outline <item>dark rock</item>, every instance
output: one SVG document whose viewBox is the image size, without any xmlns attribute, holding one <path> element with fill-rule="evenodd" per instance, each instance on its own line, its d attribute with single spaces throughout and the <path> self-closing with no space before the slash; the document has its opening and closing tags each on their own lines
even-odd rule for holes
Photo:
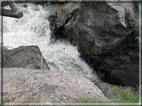
<svg viewBox="0 0 142 106">
<path fill-rule="evenodd" d="M 56 30 L 55 25 L 54 27 L 54 23 L 57 17 L 56 15 L 50 15 L 52 16 L 48 17 L 48 21 L 50 22 L 50 27 L 51 31 L 54 31 L 54 34 L 53 32 L 51 37 L 53 37 L 50 39 L 55 40 L 57 40 L 61 38 L 65 38 L 66 37 L 62 31 L 63 29 L 62 28 L 64 27 L 60 27 L 60 28 Z M 55 37 L 55 35 L 56 35 L 56 36 Z"/>
<path fill-rule="evenodd" d="M 85 54 L 81 52 L 81 56 L 79 56 L 85 60 L 85 61 L 89 66 L 94 68 L 95 71 L 97 69 L 99 65 L 103 60 L 106 56 L 105 54 L 103 55 L 97 56 L 93 56 L 89 54 Z"/>
<path fill-rule="evenodd" d="M 104 80 L 112 84 L 114 84 L 126 86 L 131 86 L 135 87 L 139 86 L 139 52 L 138 43 L 134 40 L 134 36 L 133 35 L 129 37 L 123 43 L 115 49 L 114 50 L 113 52 L 108 54 L 106 58 L 101 62 L 98 69 L 100 74 L 100 76 L 103 73 L 104 76 L 101 76 L 102 78 Z"/>
<path fill-rule="evenodd" d="M 129 25 L 129 21 L 130 15 L 134 14 L 134 11 L 128 11 L 124 11 L 125 9 L 128 10 L 128 6 L 115 5 L 113 3 L 108 4 L 104 2 L 105 3 L 97 3 L 93 2 L 95 3 L 69 3 L 57 11 L 55 18 L 54 16 L 54 21 L 52 21 L 52 27 L 51 29 L 55 36 L 58 36 L 59 33 L 63 35 L 64 38 L 64 34 L 72 44 L 78 47 L 78 50 L 82 53 L 86 55 L 87 54 L 92 57 L 96 56 L 97 54 L 97 58 L 93 58 L 97 61 L 98 55 L 102 58 L 100 55 L 106 54 L 112 50 L 124 41 L 125 38 L 133 32 Z M 127 13 L 128 12 L 131 14 L 127 15 Z M 130 5 L 132 5 L 131 2 Z"/>
<path fill-rule="evenodd" d="M 23 46 L 16 48 L 12 50 L 9 50 L 7 53 L 7 57 L 6 61 L 4 61 L 3 67 L 20 67 L 25 68 L 40 69 L 48 69 L 49 71 L 49 68 L 46 62 L 39 49 L 37 46 Z"/>
<path fill-rule="evenodd" d="M 107 2 L 100 3 L 96 2 L 90 3 L 84 2 L 86 3 L 69 3 L 61 8 L 57 11 L 56 16 L 52 24 L 53 25 L 51 29 L 55 36 L 59 36 L 58 35 L 60 31 L 61 38 L 62 37 L 66 36 L 69 41 L 74 45 L 78 47 L 78 49 L 81 54 L 81 55 L 86 61 L 89 64 L 99 73 L 103 80 L 107 80 L 109 82 L 113 84 L 134 86 L 138 86 L 139 73 L 138 70 L 138 52 L 134 53 L 134 51 L 139 51 L 135 49 L 132 51 L 129 49 L 131 41 L 125 41 L 127 37 L 128 38 L 132 38 L 130 36 L 133 32 L 134 30 L 129 23 L 131 21 L 131 17 L 134 16 L 137 10 L 137 4 L 133 3 L 105 3 Z M 121 45 L 122 49 L 118 49 L 117 47 Z M 115 51 L 120 51 L 117 53 L 113 51 Z M 125 42 L 125 44 L 121 43 Z M 130 47 L 133 48 L 133 46 Z M 129 42 L 128 44 L 126 43 Z M 129 46 L 127 45 L 130 44 Z M 132 82 L 130 81 L 133 80 Z"/>
<path fill-rule="evenodd" d="M 41 3 L 43 2 L 34 2 L 35 5 L 40 5 L 44 7 L 51 5 L 51 3 L 49 2 Z"/>
<path fill-rule="evenodd" d="M 59 29 L 60 27 L 64 27 L 61 31 L 65 34 L 72 44 L 76 45 L 80 51 L 84 53 L 88 53 L 91 55 L 99 55 L 107 53 L 113 49 L 123 41 L 129 35 L 133 32 L 128 23 L 128 19 L 131 17 L 127 14 L 128 11 L 125 11 L 127 7 L 124 7 L 112 4 L 108 4 L 104 2 L 105 3 L 69 3 L 57 12 L 57 18 L 54 24 L 55 28 L 55 30 Z M 131 15 L 135 12 L 129 11 Z"/>
<path fill-rule="evenodd" d="M 25 5 L 24 3 L 23 7 L 27 7 L 26 3 Z"/>
</svg>

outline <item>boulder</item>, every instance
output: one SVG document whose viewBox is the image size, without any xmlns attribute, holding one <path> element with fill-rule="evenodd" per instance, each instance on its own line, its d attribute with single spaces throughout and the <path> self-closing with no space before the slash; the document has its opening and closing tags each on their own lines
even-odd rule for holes
<svg viewBox="0 0 142 106">
<path fill-rule="evenodd" d="M 53 33 L 53 36 L 54 34 L 56 39 L 57 39 L 65 37 L 66 36 L 67 37 L 65 32 L 64 34 L 64 29 L 66 24 L 69 22 L 70 22 L 70 21 L 78 11 L 78 10 L 80 7 L 80 3 L 64 3 L 63 5 L 59 6 L 59 7 L 56 12 L 56 15 L 54 15 L 50 17 L 49 18 L 50 24 L 50 28 Z M 73 21 L 72 25 L 74 23 Z M 65 36 L 63 35 L 65 34 Z"/>
<path fill-rule="evenodd" d="M 54 34 L 57 38 L 65 37 L 66 36 L 69 41 L 74 45 L 77 46 L 81 54 L 88 58 L 91 58 L 95 64 L 95 69 L 104 57 L 106 53 L 110 52 L 116 47 L 122 43 L 133 31 L 134 30 L 130 27 L 129 22 L 131 19 L 131 15 L 134 15 L 136 8 L 136 4 L 132 3 L 105 3 L 107 2 L 99 3 L 92 2 L 94 3 L 88 3 L 84 2 L 86 3 L 68 3 L 61 8 L 56 12 L 56 16 L 53 17 L 54 21 L 52 19 L 51 25 L 51 29 Z"/>
<path fill-rule="evenodd" d="M 112 84 L 122 85 L 125 86 L 129 86 L 138 87 L 139 85 L 139 73 L 140 75 L 139 66 L 139 47 L 138 49 L 139 44 L 133 39 L 135 39 L 133 35 L 129 37 L 120 45 L 105 57 L 99 65 L 99 67 L 97 69 L 98 73 L 103 73 L 102 79 L 103 79 L 108 82 Z"/>
<path fill-rule="evenodd" d="M 24 68 L 37 69 L 49 69 L 49 68 L 46 62 L 39 49 L 37 46 L 21 46 L 19 47 L 11 50 L 7 50 L 7 52 L 6 50 L 7 56 L 3 64 L 3 67 L 20 67 Z"/>
<path fill-rule="evenodd" d="M 27 103 L 43 103 L 47 105 L 48 104 L 61 103 L 61 104 L 68 103 L 73 103 L 78 102 L 80 98 L 88 98 L 96 100 L 107 101 L 109 100 L 103 95 L 103 94 L 99 88 L 88 79 L 85 77 L 79 74 L 72 73 L 68 73 L 58 72 L 46 70 L 35 70 L 20 68 L 4 68 L 3 71 L 3 95 L 4 103 L 20 103 L 18 104 Z"/>
<path fill-rule="evenodd" d="M 133 17 L 137 11 L 138 13 L 138 3 L 121 3 L 117 2 L 113 3 L 101 2 L 100 3 L 96 2 L 82 2 L 80 3 L 69 3 L 65 5 L 57 11 L 56 15 L 54 18 L 54 22 L 52 22 L 52 24 L 51 29 L 55 35 L 55 36 L 59 34 L 63 35 L 63 38 L 65 35 L 67 39 L 74 45 L 78 47 L 78 49 L 82 56 L 88 64 L 94 68 L 94 70 L 98 72 L 103 81 L 107 81 L 113 84 L 115 84 L 127 86 L 138 86 L 139 80 L 139 68 L 138 70 L 139 65 L 138 60 L 139 60 L 138 51 L 138 47 L 135 47 L 131 46 L 132 42 L 136 44 L 137 43 L 132 41 L 136 38 L 130 36 L 133 34 L 134 30 L 130 24 L 130 21 L 132 21 L 132 15 Z M 126 41 L 126 38 L 130 38 L 131 40 Z M 113 51 L 118 51 L 117 53 Z"/>
<path fill-rule="evenodd" d="M 56 12 L 57 17 L 54 24 L 55 28 L 51 30 L 54 31 L 52 32 L 58 31 L 59 28 L 63 27 L 62 32 L 65 34 L 72 44 L 78 46 L 78 49 L 85 54 L 96 55 L 100 55 L 109 52 L 122 42 L 123 42 L 125 38 L 133 32 L 133 28 L 132 30 L 129 24 L 129 22 L 131 17 L 134 13 L 133 9 L 135 4 L 129 3 L 132 6 L 122 6 L 122 4 L 116 3 L 117 4 L 109 3 L 97 3 L 93 2 L 95 3 L 69 3 L 63 7 L 59 10 Z"/>
</svg>

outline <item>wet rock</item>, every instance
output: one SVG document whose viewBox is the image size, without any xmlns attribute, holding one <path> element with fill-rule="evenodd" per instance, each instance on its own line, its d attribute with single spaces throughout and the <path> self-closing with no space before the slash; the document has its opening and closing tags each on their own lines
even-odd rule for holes
<svg viewBox="0 0 142 106">
<path fill-rule="evenodd" d="M 98 87 L 94 84 L 88 79 L 82 76 L 82 75 L 71 73 L 55 72 L 47 70 L 35 70 L 20 68 L 4 68 L 3 71 L 3 91 L 4 97 L 3 95 L 4 101 L 4 103 L 45 103 L 49 104 L 58 103 L 69 103 L 78 102 L 78 101 L 81 97 L 86 98 L 95 99 L 105 101 L 109 100 L 103 95 L 103 94 Z"/>
<path fill-rule="evenodd" d="M 26 8 L 28 6 L 25 4 L 22 6 Z"/>
<path fill-rule="evenodd" d="M 49 68 L 46 62 L 39 49 L 37 46 L 23 46 L 10 50 L 7 51 L 7 55 L 6 59 L 3 64 L 3 67 L 20 67 L 24 68 L 37 69 L 49 69 Z"/>
<path fill-rule="evenodd" d="M 64 27 L 76 13 L 80 7 L 80 3 L 65 3 L 59 7 L 56 12 L 56 15 L 55 16 L 51 16 L 53 17 L 49 20 L 53 19 L 52 20 L 50 23 L 50 28 L 55 35 L 56 38 L 56 35 L 58 39 L 59 34 L 58 33 L 64 37 L 63 34 L 64 36 L 64 32 L 65 28 L 64 30 L 65 27 Z M 65 34 L 66 36 L 66 33 Z"/>
<path fill-rule="evenodd" d="M 134 11 L 127 11 L 128 6 L 120 6 L 122 5 L 118 3 L 117 5 L 105 3 L 97 3 L 93 2 L 95 3 L 69 3 L 63 7 L 58 11 L 57 12 L 57 18 L 54 24 L 55 28 L 53 31 L 54 33 L 54 30 L 58 30 L 58 28 L 63 27 L 62 31 L 65 34 L 72 44 L 76 45 L 80 51 L 84 53 L 88 53 L 91 55 L 99 55 L 104 54 L 115 48 L 118 45 L 129 35 L 134 31 L 130 28 L 129 23 L 130 15 L 134 14 Z M 134 7 L 130 6 L 129 7 L 133 8 Z"/>
<path fill-rule="evenodd" d="M 93 67 L 95 71 L 99 73 L 103 80 L 107 81 L 113 84 L 132 86 L 137 86 L 139 77 L 138 76 L 139 72 L 138 71 L 138 49 L 135 49 L 131 51 L 129 48 L 131 46 L 124 46 L 133 42 L 129 41 L 126 41 L 126 38 L 132 38 L 129 36 L 131 36 L 134 30 L 129 23 L 131 19 L 135 14 L 138 10 L 137 5 L 137 3 L 107 3 L 105 2 L 101 3 L 97 3 L 93 2 L 91 3 L 83 2 L 85 3 L 80 2 L 82 3 L 69 3 L 56 12 L 56 20 L 52 23 L 53 27 L 52 30 L 55 36 L 56 36 L 59 31 L 63 36 L 65 35 L 70 42 L 74 45 L 77 46 L 79 51 L 88 64 Z M 121 49 L 118 50 L 118 46 L 121 46 L 126 48 Z M 117 51 L 117 49 L 120 53 L 114 53 L 114 51 Z M 122 43 L 125 42 L 125 44 Z M 128 44 L 126 43 L 129 42 Z M 136 53 L 134 52 L 137 51 Z M 132 82 L 130 81 L 133 80 Z"/>
<path fill-rule="evenodd" d="M 98 64 L 102 58 L 103 55 L 109 52 L 122 43 L 126 37 L 130 35 L 133 31 L 129 25 L 130 15 L 134 15 L 134 11 L 132 11 L 135 5 L 133 3 L 129 3 L 125 6 L 126 5 L 119 3 L 115 4 L 107 3 L 97 3 L 93 2 L 95 3 L 68 3 L 58 10 L 55 17 L 54 16 L 54 21 L 51 22 L 51 29 L 54 34 L 58 39 L 62 37 L 58 37 L 60 32 L 60 34 L 63 38 L 65 35 L 71 43 L 76 46 L 77 46 L 79 51 L 84 55 L 88 55 L 88 57 L 93 57 L 94 60 L 97 60 L 96 64 Z"/>
</svg>

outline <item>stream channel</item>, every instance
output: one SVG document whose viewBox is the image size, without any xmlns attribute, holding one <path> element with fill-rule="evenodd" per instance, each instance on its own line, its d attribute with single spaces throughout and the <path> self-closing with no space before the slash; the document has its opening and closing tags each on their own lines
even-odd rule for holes
<svg viewBox="0 0 142 106">
<path fill-rule="evenodd" d="M 10 49 L 16 48 L 20 46 L 24 46 L 35 45 L 39 47 L 42 54 L 49 66 L 50 70 L 55 71 L 73 72 L 78 73 L 95 80 L 99 80 L 99 78 L 96 73 L 93 69 L 94 68 L 89 67 L 87 63 L 81 58 L 80 59 L 80 54 L 75 46 L 71 45 L 70 42 L 64 39 L 57 40 L 55 43 L 51 42 L 51 32 L 48 19 L 49 16 L 53 15 L 58 7 L 58 5 L 52 5 L 45 7 L 44 7 L 40 5 L 35 5 L 31 3 L 17 3 L 17 4 L 19 8 L 23 13 L 23 17 L 19 19 L 6 17 L 3 17 L 3 42 L 4 46 Z M 28 6 L 26 7 L 22 6 L 24 5 Z M 9 8 L 7 5 L 5 8 Z"/>
</svg>

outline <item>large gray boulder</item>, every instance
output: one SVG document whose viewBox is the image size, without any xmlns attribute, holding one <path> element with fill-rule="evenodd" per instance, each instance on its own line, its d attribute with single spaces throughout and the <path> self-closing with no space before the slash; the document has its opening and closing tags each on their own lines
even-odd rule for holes
<svg viewBox="0 0 142 106">
<path fill-rule="evenodd" d="M 132 3 L 123 4 L 121 3 L 97 3 L 93 2 L 95 3 L 69 3 L 65 5 L 59 10 L 57 12 L 57 17 L 54 24 L 55 28 L 52 28 L 53 32 L 57 31 L 59 28 L 63 27 L 62 32 L 65 34 L 72 44 L 76 45 L 80 51 L 86 54 L 95 55 L 100 55 L 109 52 L 122 42 L 123 42 L 125 38 L 133 32 L 129 25 L 129 22 L 131 18 L 131 15 L 134 15 L 135 5 Z"/>
<path fill-rule="evenodd" d="M 43 103 L 47 104 L 62 103 L 72 103 L 79 102 L 79 99 L 82 98 L 88 98 L 96 100 L 107 101 L 109 100 L 103 95 L 103 94 L 99 88 L 88 79 L 79 74 L 69 73 L 58 72 L 46 70 L 35 70 L 20 68 L 4 68 L 3 71 L 3 95 L 4 103 L 20 103 L 18 104 L 27 103 Z"/>
<path fill-rule="evenodd" d="M 132 18 L 138 10 L 138 3 L 127 3 L 113 2 L 109 3 L 105 2 L 97 3 L 99 2 L 93 2 L 89 3 L 85 2 L 81 2 L 79 3 L 67 3 L 63 5 L 57 10 L 56 15 L 54 18 L 54 21 L 52 21 L 51 29 L 57 38 L 62 35 L 62 38 L 66 36 L 69 41 L 74 45 L 78 47 L 78 49 L 82 55 L 81 55 L 86 61 L 89 64 L 97 71 L 99 75 L 102 79 L 104 81 L 108 81 L 109 83 L 127 86 L 138 86 L 139 80 L 139 67 L 138 60 L 139 56 L 136 54 L 138 54 L 138 43 L 134 42 L 135 37 L 130 36 L 132 35 L 134 30 L 129 23 L 132 19 Z M 137 46 L 133 46 L 133 44 L 136 44 Z M 126 39 L 126 38 L 131 38 L 127 40 Z"/>
<path fill-rule="evenodd" d="M 47 65 L 46 61 L 42 55 L 38 46 L 21 46 L 19 47 L 11 50 L 7 50 L 3 51 L 6 53 L 6 59 L 4 60 L 3 67 L 20 67 L 24 68 L 37 69 L 49 69 L 48 65 Z"/>
</svg>

